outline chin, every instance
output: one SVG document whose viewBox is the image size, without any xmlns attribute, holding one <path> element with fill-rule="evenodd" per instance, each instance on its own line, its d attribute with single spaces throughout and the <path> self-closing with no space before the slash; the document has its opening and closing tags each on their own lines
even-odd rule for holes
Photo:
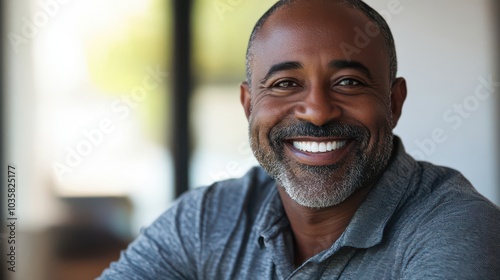
<svg viewBox="0 0 500 280">
<path fill-rule="evenodd" d="M 325 208 L 337 205 L 343 202 L 359 189 L 363 188 L 365 184 L 362 174 L 363 170 L 360 168 L 345 168 L 345 171 L 333 166 L 317 166 L 313 167 L 309 166 L 297 174 L 290 174 L 291 172 L 282 172 L 275 178 L 279 184 L 286 192 L 292 200 L 303 206 L 310 208 Z M 343 173 L 341 176 L 339 173 Z"/>
</svg>

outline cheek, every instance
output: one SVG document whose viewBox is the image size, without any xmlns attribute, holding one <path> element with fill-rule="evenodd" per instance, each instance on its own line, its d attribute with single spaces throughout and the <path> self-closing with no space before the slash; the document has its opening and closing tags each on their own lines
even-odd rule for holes
<svg viewBox="0 0 500 280">
<path fill-rule="evenodd" d="M 290 111 L 291 106 L 286 102 L 277 98 L 268 97 L 270 98 L 255 99 L 257 100 L 252 104 L 252 111 L 250 115 L 250 122 L 252 133 L 255 136 L 257 133 L 260 139 L 264 137 L 267 140 L 270 130 L 279 123 L 287 116 Z"/>
<path fill-rule="evenodd" d="M 372 137 L 381 137 L 385 134 L 390 127 L 391 114 L 390 105 L 387 100 L 381 100 L 374 98 L 366 97 L 368 98 L 359 98 L 355 103 L 345 107 L 344 113 L 354 120 L 367 128 L 370 132 Z"/>
</svg>

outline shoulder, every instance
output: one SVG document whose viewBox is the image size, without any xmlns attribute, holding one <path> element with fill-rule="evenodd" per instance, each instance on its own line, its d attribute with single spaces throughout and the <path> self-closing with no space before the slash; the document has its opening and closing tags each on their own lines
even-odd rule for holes
<svg viewBox="0 0 500 280">
<path fill-rule="evenodd" d="M 176 229 L 192 233 L 198 231 L 204 231 L 211 228 L 220 228 L 222 229 L 230 224 L 238 221 L 242 215 L 249 217 L 255 217 L 270 191 L 275 185 L 274 181 L 261 167 L 254 167 L 247 172 L 242 178 L 232 179 L 217 182 L 209 186 L 197 188 L 184 194 L 174 202 L 174 205 L 161 216 L 151 227 L 165 231 L 165 225 L 175 223 Z"/>
<path fill-rule="evenodd" d="M 177 200 L 172 208 L 181 208 L 185 210 L 191 209 L 193 211 L 198 211 L 204 214 L 225 214 L 219 212 L 230 212 L 237 209 L 258 205 L 268 194 L 270 189 L 275 186 L 274 180 L 260 167 L 252 167 L 243 177 L 221 181 L 215 183 L 209 186 L 198 188 L 184 194 Z"/>
<path fill-rule="evenodd" d="M 437 166 L 424 162 L 418 162 L 421 167 L 420 176 L 414 181 L 418 181 L 409 195 L 408 200 L 408 208 L 412 215 L 419 218 L 419 225 L 439 223 L 438 224 L 442 225 L 436 228 L 457 225 L 456 230 L 460 230 L 459 225 L 473 224 L 476 226 L 486 226 L 495 231 L 500 231 L 500 208 L 476 191 L 469 181 L 459 171 L 445 167 Z M 489 224 L 495 222 L 493 226 Z"/>
<path fill-rule="evenodd" d="M 256 223 L 258 215 L 275 187 L 274 181 L 259 166 L 248 171 L 244 177 L 217 182 L 209 186 L 196 189 L 181 196 L 170 209 L 159 218 L 157 222 L 146 230 L 155 230 L 161 237 L 162 247 L 178 248 L 171 252 L 182 251 L 187 257 L 185 263 L 196 264 L 199 276 L 217 268 L 213 267 L 215 256 L 220 256 L 226 253 L 230 255 L 236 250 L 252 231 Z"/>
<path fill-rule="evenodd" d="M 454 277 L 454 279 L 487 279 L 495 273 L 500 273 L 500 209 L 477 192 L 467 179 L 455 170 L 426 163 L 420 162 L 420 176 L 416 178 L 418 182 L 406 202 L 404 223 L 407 227 L 406 231 L 410 245 L 407 250 L 408 260 L 406 272 L 412 275 L 419 275 L 428 279 L 439 276 Z"/>
<path fill-rule="evenodd" d="M 416 212 L 422 215 L 423 221 L 430 221 L 442 219 L 447 219 L 460 218 L 461 222 L 475 221 L 477 223 L 484 220 L 487 223 L 491 218 L 496 219 L 500 218 L 500 209 L 490 201 L 479 193 L 476 190 L 468 180 L 459 172 L 450 168 L 439 166 L 424 162 L 419 162 L 421 172 L 415 181 L 417 181 L 409 199 Z"/>
</svg>

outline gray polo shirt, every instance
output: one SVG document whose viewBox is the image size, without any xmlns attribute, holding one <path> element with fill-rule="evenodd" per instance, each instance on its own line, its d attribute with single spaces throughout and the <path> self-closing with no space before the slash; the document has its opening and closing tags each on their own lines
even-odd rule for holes
<svg viewBox="0 0 500 280">
<path fill-rule="evenodd" d="M 194 190 L 184 195 L 150 226 L 143 230 L 141 234 L 121 255 L 120 260 L 106 269 L 100 279 L 458 279 L 500 279 L 500 210 L 477 192 L 459 172 L 427 163 L 416 161 L 406 154 L 400 140 L 396 138 L 394 155 L 386 171 L 357 211 L 341 237 L 330 247 L 314 256 L 297 268 L 293 266 L 293 236 L 274 181 L 260 167 L 253 168 L 242 178 L 218 182 L 211 186 Z M 329 244 L 327 240 L 318 240 L 318 246 Z"/>
</svg>

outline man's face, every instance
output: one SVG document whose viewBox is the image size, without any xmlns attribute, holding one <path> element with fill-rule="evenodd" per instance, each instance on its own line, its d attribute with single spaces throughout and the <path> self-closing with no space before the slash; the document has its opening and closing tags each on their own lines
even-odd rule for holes
<svg viewBox="0 0 500 280">
<path fill-rule="evenodd" d="M 358 189 L 373 183 L 387 164 L 392 151 L 392 129 L 399 116 L 406 91 L 403 79 L 392 83 L 389 74 L 389 60 L 382 35 L 371 37 L 361 45 L 356 30 L 374 30 L 374 26 L 365 15 L 359 11 L 336 4 L 313 1 L 302 1 L 290 7 L 286 6 L 270 17 L 259 32 L 252 48 L 253 59 L 251 63 L 252 75 L 251 85 L 242 84 L 242 101 L 249 119 L 249 131 L 251 146 L 257 159 L 266 171 L 275 178 L 293 200 L 304 206 L 315 208 L 329 207 L 340 203 Z"/>
</svg>

